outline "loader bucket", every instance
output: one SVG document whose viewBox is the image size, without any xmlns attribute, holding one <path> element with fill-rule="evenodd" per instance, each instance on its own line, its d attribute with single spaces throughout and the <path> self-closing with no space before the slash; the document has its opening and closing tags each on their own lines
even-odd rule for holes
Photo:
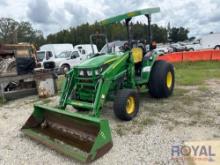
<svg viewBox="0 0 220 165">
<path fill-rule="evenodd" d="M 34 105 L 34 111 L 25 124 L 21 129 L 24 133 L 33 139 L 40 142 L 61 153 L 68 156 L 83 162 L 89 162 L 94 160 L 100 157 L 110 150 L 113 145 L 109 125 L 107 120 L 101 119 L 78 113 L 69 112 L 55 108 L 49 107 L 42 105 Z"/>
</svg>

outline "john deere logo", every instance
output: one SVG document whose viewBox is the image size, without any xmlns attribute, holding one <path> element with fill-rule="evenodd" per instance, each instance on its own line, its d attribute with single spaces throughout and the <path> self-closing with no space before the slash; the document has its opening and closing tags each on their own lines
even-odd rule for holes
<svg viewBox="0 0 220 165">
<path fill-rule="evenodd" d="M 106 137 L 104 133 L 104 132 L 101 131 L 100 134 L 102 137 L 102 138 L 106 139 Z"/>
</svg>

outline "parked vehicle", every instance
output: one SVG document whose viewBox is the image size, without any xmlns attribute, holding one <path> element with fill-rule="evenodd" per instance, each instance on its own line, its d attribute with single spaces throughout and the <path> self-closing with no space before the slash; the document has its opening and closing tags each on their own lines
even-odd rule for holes
<svg viewBox="0 0 220 165">
<path fill-rule="evenodd" d="M 94 44 L 82 44 L 74 46 L 74 49 L 77 49 L 81 54 L 82 61 L 83 60 L 90 58 L 93 53 L 92 46 L 94 50 L 94 54 L 98 53 L 98 49 L 96 45 Z"/>
<path fill-rule="evenodd" d="M 185 45 L 180 43 L 173 43 L 175 44 L 171 44 L 170 47 L 174 50 L 172 51 L 177 52 L 186 51 L 187 49 Z"/>
<path fill-rule="evenodd" d="M 63 73 L 69 71 L 71 67 L 72 67 L 76 64 L 78 64 L 82 59 L 83 61 L 83 56 L 79 50 L 73 48 L 72 44 L 47 44 L 40 47 L 40 51 L 37 51 L 37 58 L 40 63 L 42 68 L 46 65 L 54 65 L 53 69 L 54 68 L 58 73 Z"/>
<path fill-rule="evenodd" d="M 203 36 L 199 39 L 196 40 L 191 43 L 184 45 L 188 48 L 186 49 L 190 51 L 196 50 L 211 49 L 220 50 L 220 33 L 215 33 L 211 34 L 208 34 Z"/>
<path fill-rule="evenodd" d="M 36 56 L 38 63 L 39 68 L 43 68 L 43 62 L 47 60 L 48 60 L 50 59 L 48 58 L 53 56 L 51 51 L 37 51 Z"/>
<path fill-rule="evenodd" d="M 163 55 L 170 52 L 173 52 L 173 47 L 172 49 L 169 45 L 165 45 L 161 44 L 163 45 L 157 44 L 157 48 L 154 50 L 157 51 L 158 54 Z"/>
<path fill-rule="evenodd" d="M 192 51 L 201 49 L 201 46 L 198 41 L 197 41 L 190 43 L 186 43 L 185 46 L 187 50 L 188 51 Z"/>
<path fill-rule="evenodd" d="M 220 33 L 212 33 L 214 34 L 209 34 L 201 37 L 199 41 L 200 46 L 201 44 L 201 49 L 213 49 L 220 50 Z"/>
<path fill-rule="evenodd" d="M 73 44 L 46 44 L 41 46 L 39 51 L 37 51 L 37 57 L 38 61 L 41 66 L 42 69 L 43 67 L 43 63 L 46 61 L 50 60 L 50 61 L 57 58 L 57 55 L 64 51 L 73 51 L 74 49 L 72 45 Z"/>
<path fill-rule="evenodd" d="M 56 72 L 61 74 L 63 73 L 67 73 L 71 68 L 77 64 L 79 64 L 81 60 L 82 62 L 81 54 L 77 49 L 73 49 L 73 51 L 64 51 L 57 55 L 56 54 L 56 58 L 48 60 L 43 62 L 44 66 L 44 68 L 48 68 L 50 69 L 52 68 L 56 70 Z M 50 66 L 53 65 L 52 67 Z"/>
<path fill-rule="evenodd" d="M 72 44 L 45 44 L 47 45 L 43 45 L 40 47 L 40 51 L 42 52 L 45 52 L 45 56 L 44 59 L 48 60 L 50 57 L 51 59 L 56 58 L 57 55 L 64 51 L 73 51 L 74 49 Z M 49 53 L 47 57 L 47 52 Z"/>
</svg>

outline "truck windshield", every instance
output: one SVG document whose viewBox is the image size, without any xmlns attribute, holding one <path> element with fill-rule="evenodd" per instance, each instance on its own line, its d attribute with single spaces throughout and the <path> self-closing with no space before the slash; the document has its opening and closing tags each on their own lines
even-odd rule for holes
<svg viewBox="0 0 220 165">
<path fill-rule="evenodd" d="M 41 62 L 41 60 L 42 62 L 45 57 L 45 52 L 37 52 L 37 60 Z"/>
<path fill-rule="evenodd" d="M 69 58 L 70 57 L 72 52 L 70 51 L 64 51 L 66 52 L 62 52 L 55 57 L 59 58 Z"/>
</svg>

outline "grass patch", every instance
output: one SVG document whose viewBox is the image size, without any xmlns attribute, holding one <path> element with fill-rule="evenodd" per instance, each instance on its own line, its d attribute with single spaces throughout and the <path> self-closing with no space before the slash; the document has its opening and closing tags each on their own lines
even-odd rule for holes
<svg viewBox="0 0 220 165">
<path fill-rule="evenodd" d="M 196 98 L 188 95 L 184 95 L 186 96 L 183 96 L 180 98 L 182 103 L 184 104 L 182 105 L 192 106 L 194 103 L 194 101 L 197 101 Z"/>
<path fill-rule="evenodd" d="M 146 118 L 142 119 L 140 124 L 145 125 L 151 125 L 155 123 L 155 120 L 154 119 L 149 117 L 144 117 Z"/>
<path fill-rule="evenodd" d="M 118 135 L 121 136 L 126 135 L 127 131 L 128 128 L 122 125 L 123 124 L 118 124 L 115 130 Z"/>
<path fill-rule="evenodd" d="M 6 102 L 5 99 L 4 100 L 1 96 L 0 99 L 0 106 L 4 105 L 2 104 Z"/>
<path fill-rule="evenodd" d="M 174 64 L 175 68 L 176 82 L 178 85 L 199 85 L 203 83 L 204 81 L 205 80 L 215 78 L 220 78 L 220 74 L 219 70 L 220 66 L 220 62 L 215 61 L 212 61 L 208 62 L 190 62 L 178 63 Z"/>
<path fill-rule="evenodd" d="M 189 90 L 181 88 L 175 88 L 173 92 L 173 96 L 177 97 L 181 96 L 185 96 L 183 95 L 187 93 L 188 91 L 189 93 Z"/>
<path fill-rule="evenodd" d="M 202 92 L 208 92 L 209 90 L 210 89 L 206 86 L 202 85 L 198 87 L 198 90 Z"/>
</svg>

